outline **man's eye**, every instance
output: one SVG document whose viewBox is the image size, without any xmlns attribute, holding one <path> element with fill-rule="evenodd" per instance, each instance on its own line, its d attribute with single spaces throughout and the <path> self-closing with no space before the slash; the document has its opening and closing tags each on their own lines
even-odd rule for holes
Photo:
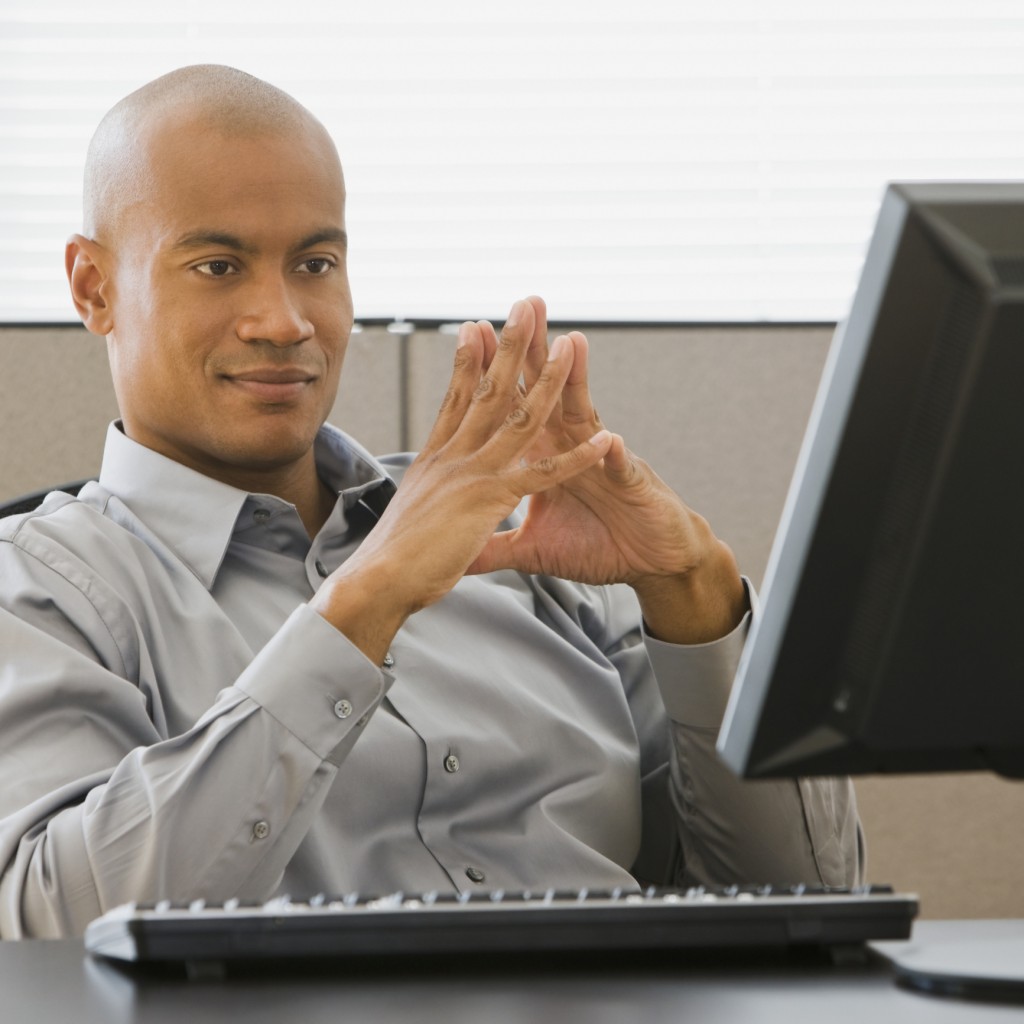
<svg viewBox="0 0 1024 1024">
<path fill-rule="evenodd" d="M 206 276 L 219 277 L 225 276 L 235 271 L 231 264 L 226 260 L 213 260 L 197 265 L 195 269 Z"/>
<path fill-rule="evenodd" d="M 302 262 L 299 268 L 301 272 L 319 276 L 328 273 L 334 266 L 334 262 L 326 258 L 310 258 Z"/>
</svg>

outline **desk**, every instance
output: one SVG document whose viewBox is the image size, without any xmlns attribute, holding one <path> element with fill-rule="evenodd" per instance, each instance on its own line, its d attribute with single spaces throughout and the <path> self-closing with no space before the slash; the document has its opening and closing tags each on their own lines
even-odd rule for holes
<svg viewBox="0 0 1024 1024">
<path fill-rule="evenodd" d="M 609 966 L 604 960 L 599 970 L 579 959 L 564 963 L 447 963 L 432 971 L 406 969 L 280 974 L 270 971 L 218 981 L 200 981 L 136 974 L 84 955 L 82 943 L 75 941 L 0 942 L 0 1018 L 7 1024 L 44 1024 L 73 1021 L 77 1024 L 169 1024 L 238 1021 L 247 1024 L 314 1024 L 343 1021 L 347 1024 L 484 1024 L 680 1024 L 746 1024 L 750 1022 L 854 1024 L 947 1024 L 1022 1021 L 1021 1007 L 964 1002 L 903 991 L 894 984 L 888 962 L 874 953 L 864 962 L 838 966 L 769 956 L 707 959 L 700 963 Z M 962 942 L 972 922 L 922 922 L 915 926 L 915 942 Z"/>
</svg>

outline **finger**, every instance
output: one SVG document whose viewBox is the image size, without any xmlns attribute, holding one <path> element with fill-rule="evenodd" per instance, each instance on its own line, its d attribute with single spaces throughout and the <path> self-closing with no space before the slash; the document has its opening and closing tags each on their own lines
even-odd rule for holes
<svg viewBox="0 0 1024 1024">
<path fill-rule="evenodd" d="M 468 448 L 478 448 L 498 430 L 510 410 L 519 402 L 518 385 L 524 359 L 534 329 L 534 313 L 532 305 L 524 301 L 518 301 L 513 306 L 510 315 L 497 339 L 494 354 L 486 371 L 479 381 L 463 422 L 466 428 L 464 440 Z M 478 324 L 486 346 L 489 332 Z"/>
<path fill-rule="evenodd" d="M 606 479 L 615 486 L 623 488 L 641 484 L 645 476 L 650 477 L 653 473 L 648 465 L 634 455 L 627 447 L 621 435 L 611 434 L 612 441 L 603 460 L 602 466 Z"/>
<path fill-rule="evenodd" d="M 573 349 L 567 337 L 561 335 L 553 344 L 543 369 L 532 389 L 518 392 L 502 423 L 479 450 L 483 457 L 501 465 L 519 460 L 532 449 L 552 416 L 552 410 L 557 403 L 571 368 Z"/>
<path fill-rule="evenodd" d="M 460 325 L 452 373 L 447 390 L 440 407 L 434 424 L 424 446 L 424 450 L 436 450 L 444 446 L 456 432 L 464 417 L 483 372 L 486 344 L 483 333 L 478 324 L 468 322 Z"/>
<path fill-rule="evenodd" d="M 484 320 L 478 322 L 476 326 L 479 328 L 483 341 L 483 369 L 485 373 L 490 368 L 497 350 L 498 344 L 498 339 L 493 326 L 489 321 Z"/>
<path fill-rule="evenodd" d="M 604 458 L 604 468 L 607 475 L 616 482 L 624 483 L 629 481 L 637 471 L 637 467 L 621 435 L 611 434 L 612 441 Z"/>
<path fill-rule="evenodd" d="M 511 530 L 502 531 L 492 534 L 481 551 L 474 560 L 467 568 L 465 575 L 485 574 L 513 566 L 516 561 L 514 554 L 517 540 L 521 529 L 517 527 Z"/>
<path fill-rule="evenodd" d="M 589 345 L 585 335 L 575 330 L 568 335 L 574 354 L 572 365 L 561 396 L 562 426 L 573 440 L 579 441 L 591 436 L 603 427 L 593 403 L 589 383 Z"/>
<path fill-rule="evenodd" d="M 538 459 L 509 473 L 509 482 L 521 496 L 542 492 L 567 481 L 599 463 L 606 455 L 613 441 L 613 435 L 607 431 L 601 431 L 567 452 Z"/>
<path fill-rule="evenodd" d="M 534 329 L 527 352 L 524 364 L 524 378 L 527 391 L 534 386 L 542 371 L 548 355 L 547 335 L 548 331 L 545 302 L 538 296 L 530 296 L 526 301 L 533 306 L 535 320 Z"/>
</svg>

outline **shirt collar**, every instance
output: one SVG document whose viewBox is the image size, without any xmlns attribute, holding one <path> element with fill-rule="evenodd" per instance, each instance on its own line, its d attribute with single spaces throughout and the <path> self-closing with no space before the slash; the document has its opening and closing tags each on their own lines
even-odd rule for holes
<svg viewBox="0 0 1024 1024">
<path fill-rule="evenodd" d="M 132 514 L 176 554 L 208 588 L 212 587 L 244 504 L 253 495 L 197 472 L 126 437 L 117 420 L 108 427 L 99 481 L 102 488 L 125 504 Z M 314 441 L 314 455 L 319 476 L 337 494 L 347 509 L 362 501 L 379 517 L 396 487 L 381 464 L 355 441 L 330 424 L 323 425 Z"/>
</svg>

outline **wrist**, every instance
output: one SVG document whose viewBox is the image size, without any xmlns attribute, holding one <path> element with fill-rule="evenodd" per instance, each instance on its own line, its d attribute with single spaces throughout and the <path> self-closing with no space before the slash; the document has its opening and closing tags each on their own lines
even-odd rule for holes
<svg viewBox="0 0 1024 1024">
<path fill-rule="evenodd" d="M 748 595 L 732 550 L 715 537 L 700 562 L 685 573 L 673 575 L 655 575 L 639 578 L 632 583 L 639 600 L 648 633 L 657 639 L 676 644 L 701 644 L 720 639 L 734 630 L 749 609 Z"/>
<path fill-rule="evenodd" d="M 382 665 L 394 638 L 413 610 L 402 601 L 399 588 L 389 585 L 387 571 L 366 567 L 350 567 L 347 563 L 326 580 L 309 603 L 311 608 L 342 633 L 376 665 Z"/>
</svg>

